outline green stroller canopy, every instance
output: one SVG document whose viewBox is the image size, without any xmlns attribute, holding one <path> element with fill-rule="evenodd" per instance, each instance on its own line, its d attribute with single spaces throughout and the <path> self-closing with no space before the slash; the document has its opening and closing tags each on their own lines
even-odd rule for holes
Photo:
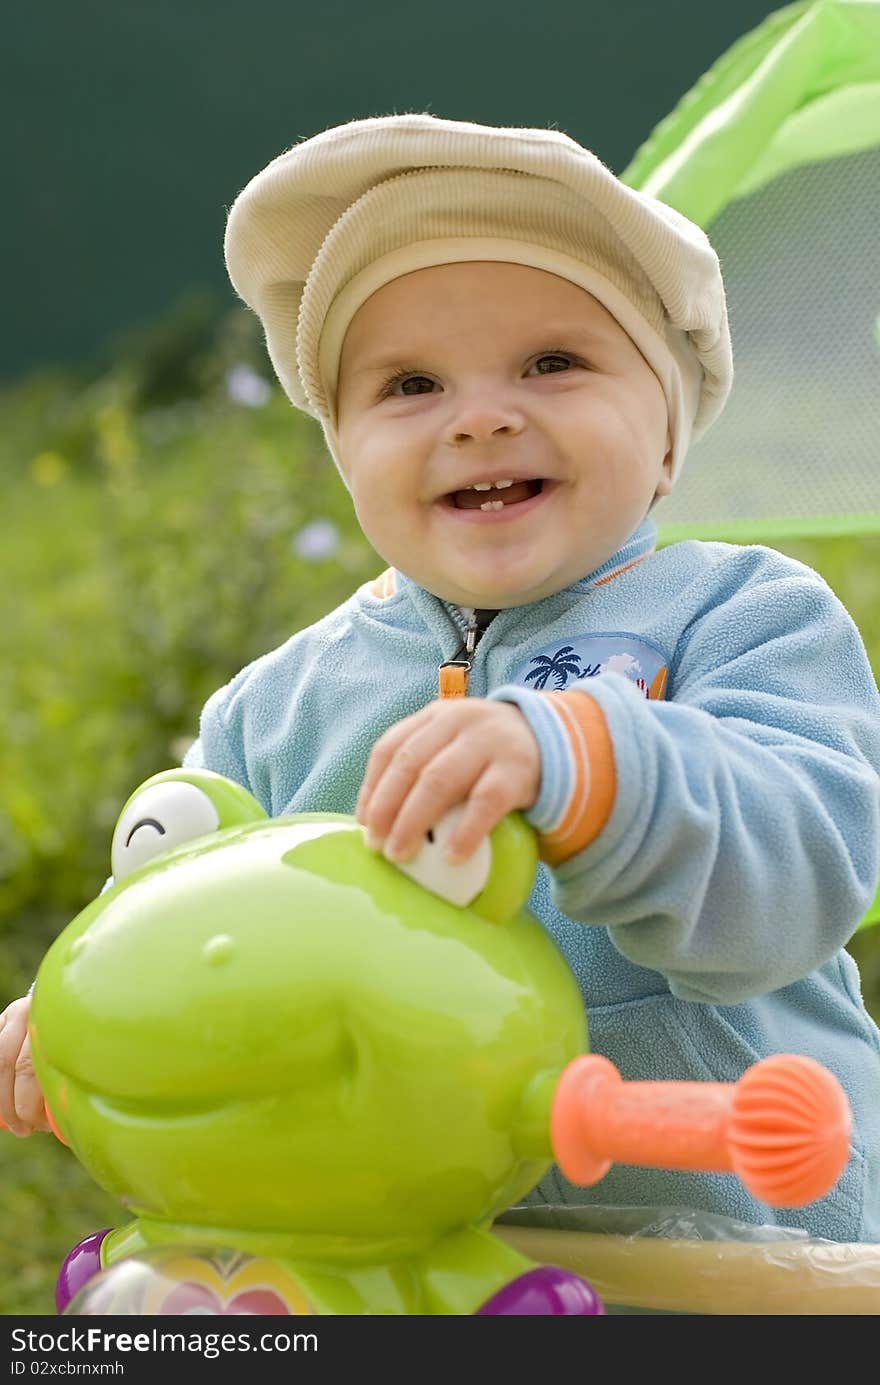
<svg viewBox="0 0 880 1385">
<path fill-rule="evenodd" d="M 662 542 L 690 536 L 751 542 L 840 533 L 880 533 L 880 4 L 877 0 L 820 0 L 778 10 L 726 52 L 657 127 L 621 175 L 623 181 L 669 203 L 706 229 L 719 255 L 726 283 L 736 378 L 726 411 L 691 452 L 676 490 L 656 509 Z"/>
</svg>

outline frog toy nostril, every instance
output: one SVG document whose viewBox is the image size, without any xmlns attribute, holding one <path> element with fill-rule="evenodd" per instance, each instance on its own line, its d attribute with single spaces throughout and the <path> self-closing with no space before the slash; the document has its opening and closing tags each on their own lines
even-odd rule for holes
<svg viewBox="0 0 880 1385">
<path fill-rule="evenodd" d="M 227 934 L 218 934 L 207 941 L 202 948 L 202 956 L 206 962 L 215 967 L 221 966 L 228 962 L 234 957 L 236 950 L 236 944 L 233 938 Z"/>
</svg>

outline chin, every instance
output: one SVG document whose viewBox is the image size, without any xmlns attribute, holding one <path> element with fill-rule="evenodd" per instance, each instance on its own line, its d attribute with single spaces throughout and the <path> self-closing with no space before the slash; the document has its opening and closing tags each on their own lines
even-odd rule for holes
<svg viewBox="0 0 880 1385">
<path fill-rule="evenodd" d="M 443 595 L 443 599 L 460 606 L 494 610 L 503 610 L 529 604 L 560 591 L 564 584 L 548 582 L 524 589 L 507 584 L 492 585 L 485 584 L 469 592 L 459 591 L 457 595 Z"/>
</svg>

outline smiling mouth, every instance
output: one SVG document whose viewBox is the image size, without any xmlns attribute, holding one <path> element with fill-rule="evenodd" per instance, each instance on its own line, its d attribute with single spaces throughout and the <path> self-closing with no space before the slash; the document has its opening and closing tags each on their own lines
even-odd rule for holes
<svg viewBox="0 0 880 1385">
<path fill-rule="evenodd" d="M 311 1100 L 315 1093 L 345 1086 L 350 1089 L 359 1079 L 362 1070 L 357 1032 L 342 1022 L 314 1026 L 305 1037 L 297 1055 L 289 1056 L 282 1069 L 249 1069 L 236 1076 L 223 1069 L 200 1091 L 198 1081 L 181 1073 L 163 1087 L 147 1091 L 111 1091 L 63 1072 L 59 1066 L 54 1069 L 56 1077 L 105 1120 L 120 1124 L 172 1129 L 189 1124 L 213 1122 L 265 1103 L 276 1103 L 281 1095 L 286 1103 Z"/>
<path fill-rule="evenodd" d="M 247 1107 L 256 1103 L 246 1099 L 236 1099 L 204 1101 L 159 1101 L 151 1102 L 107 1097 L 93 1092 L 90 1097 L 90 1104 L 103 1118 L 128 1125 L 135 1124 L 147 1127 L 172 1128 L 179 1126 L 185 1128 L 194 1124 L 226 1116 L 238 1108 Z"/>
<path fill-rule="evenodd" d="M 521 481 L 512 481 L 488 486 L 470 487 L 448 493 L 444 498 L 444 503 L 456 509 L 479 510 L 486 512 L 496 511 L 515 506 L 531 499 L 542 492 L 545 483 L 542 477 Z"/>
</svg>

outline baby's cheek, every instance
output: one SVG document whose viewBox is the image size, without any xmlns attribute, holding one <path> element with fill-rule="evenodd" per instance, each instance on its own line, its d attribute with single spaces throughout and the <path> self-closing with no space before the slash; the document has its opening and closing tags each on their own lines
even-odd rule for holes
<svg viewBox="0 0 880 1385">
<path fill-rule="evenodd" d="M 407 537 L 412 531 L 412 524 L 407 526 L 398 519 L 394 505 L 378 503 L 375 498 L 367 497 L 361 502 L 355 501 L 355 511 L 360 529 L 371 546 L 384 561 L 391 566 L 406 568 L 400 561 L 402 554 L 407 553 L 409 545 Z"/>
</svg>

